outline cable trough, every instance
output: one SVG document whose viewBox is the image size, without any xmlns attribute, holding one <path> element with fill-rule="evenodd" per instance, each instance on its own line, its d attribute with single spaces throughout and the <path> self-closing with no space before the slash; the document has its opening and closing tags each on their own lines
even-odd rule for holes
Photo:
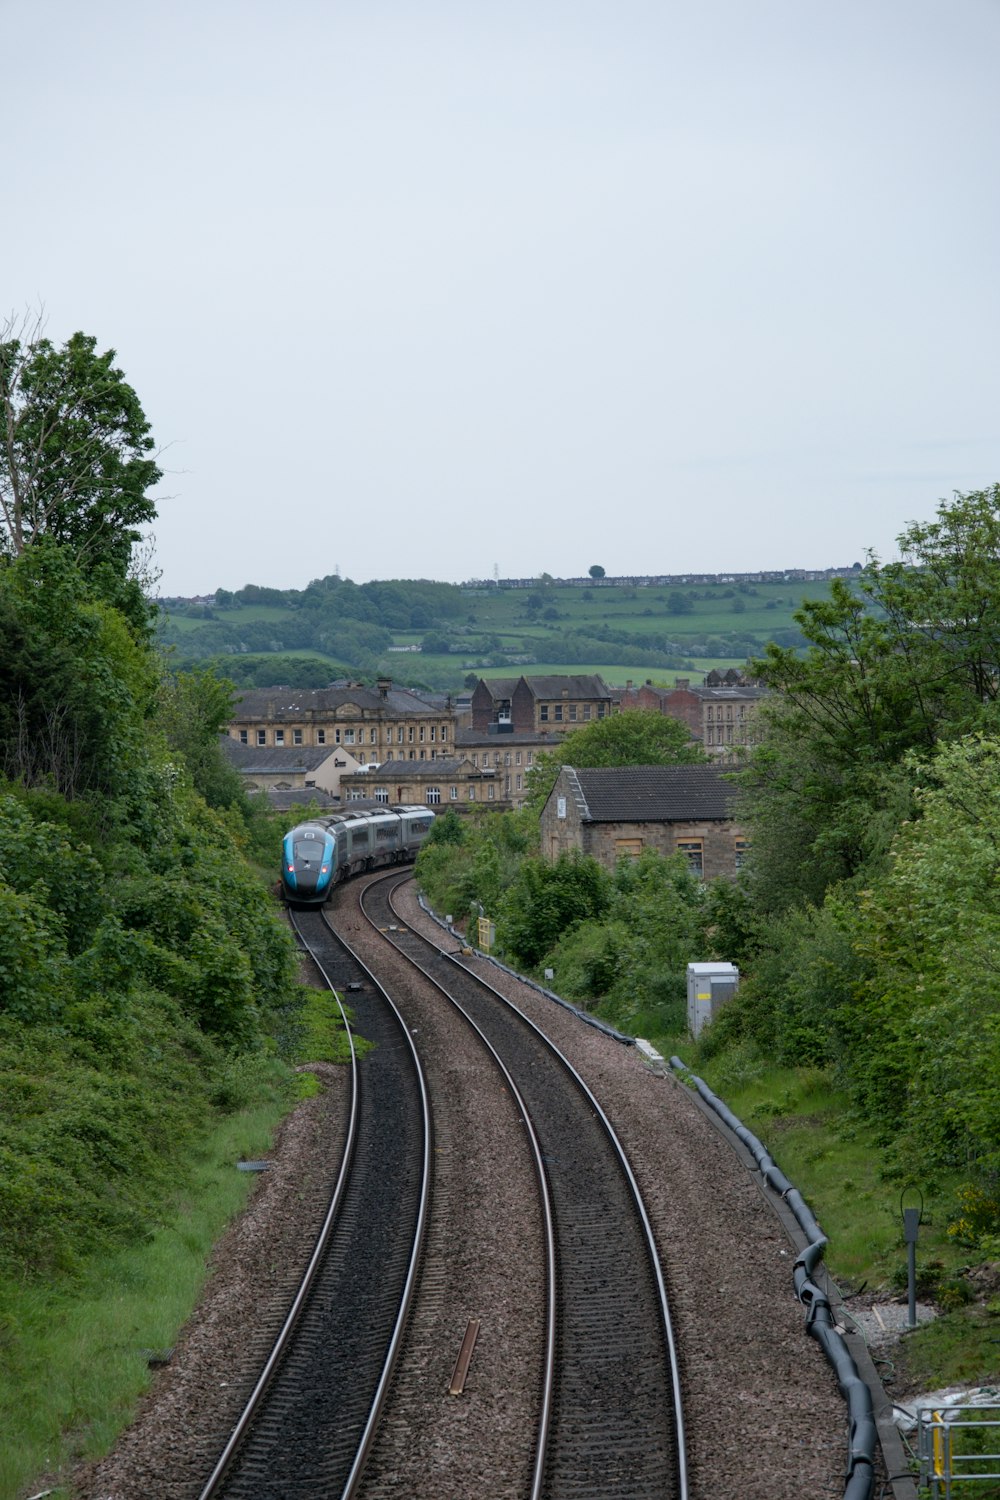
<svg viewBox="0 0 1000 1500">
<path fill-rule="evenodd" d="M 691 1073 L 678 1056 L 670 1058 L 670 1066 L 690 1083 L 704 1101 L 751 1153 L 767 1185 L 786 1202 L 808 1242 L 793 1264 L 793 1282 L 797 1296 L 805 1308 L 807 1331 L 818 1341 L 834 1371 L 848 1410 L 849 1431 L 847 1464 L 843 1500 L 870 1500 L 874 1486 L 874 1469 L 878 1437 L 870 1390 L 859 1374 L 854 1358 L 837 1326 L 828 1297 L 812 1276 L 822 1260 L 827 1240 L 801 1194 L 781 1172 L 763 1144 L 701 1079 Z"/>
</svg>

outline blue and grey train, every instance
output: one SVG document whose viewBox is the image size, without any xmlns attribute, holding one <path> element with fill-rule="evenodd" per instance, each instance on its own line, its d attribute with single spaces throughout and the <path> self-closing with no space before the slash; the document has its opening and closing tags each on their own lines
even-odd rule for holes
<svg viewBox="0 0 1000 1500">
<path fill-rule="evenodd" d="M 434 814 L 428 807 L 403 805 L 325 814 L 298 825 L 286 834 L 283 841 L 282 887 L 285 898 L 292 906 L 316 906 L 326 901 L 337 883 L 362 871 L 412 860 L 433 826 Z"/>
</svg>

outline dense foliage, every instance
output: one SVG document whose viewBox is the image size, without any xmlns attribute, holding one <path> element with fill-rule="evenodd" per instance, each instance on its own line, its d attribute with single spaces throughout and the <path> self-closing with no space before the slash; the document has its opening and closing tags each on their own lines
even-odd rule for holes
<svg viewBox="0 0 1000 1500">
<path fill-rule="evenodd" d="M 190 1144 L 218 1111 L 240 1102 L 256 1076 L 275 1071 L 275 1038 L 292 1039 L 302 1007 L 293 947 L 262 882 L 245 859 L 255 816 L 220 755 L 218 730 L 230 713 L 230 689 L 207 674 L 164 673 L 139 621 L 111 603 L 100 567 L 80 564 L 76 545 L 42 532 L 0 565 L 0 1284 L 73 1270 L 89 1252 L 143 1236 L 156 1225 Z"/>
<path fill-rule="evenodd" d="M 835 584 L 826 603 L 805 605 L 799 617 L 810 648 L 801 655 L 771 648 L 756 669 L 773 688 L 764 743 L 741 776 L 753 845 L 745 893 L 751 917 L 738 942 L 749 979 L 708 1045 L 723 1048 L 735 1034 L 779 1060 L 831 1067 L 863 1116 L 878 1128 L 900 1171 L 968 1173 L 970 1191 L 996 1205 L 1000 1166 L 1000 1004 L 997 993 L 1000 755 L 997 709 L 1000 675 L 1000 485 L 941 504 L 935 522 L 912 526 L 900 539 L 901 561 L 884 566 L 871 558 L 854 597 Z M 1000 1249 L 1000 1226 L 995 1217 L 976 1231 L 984 1248 Z"/>
</svg>

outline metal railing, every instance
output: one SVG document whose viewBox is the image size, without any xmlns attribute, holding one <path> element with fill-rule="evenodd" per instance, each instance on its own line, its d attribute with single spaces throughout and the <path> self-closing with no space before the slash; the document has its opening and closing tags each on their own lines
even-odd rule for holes
<svg viewBox="0 0 1000 1500">
<path fill-rule="evenodd" d="M 974 1486 L 991 1482 L 996 1486 L 1000 1480 L 1000 1404 L 942 1404 L 935 1406 L 923 1406 L 918 1409 L 918 1454 L 920 1465 L 920 1486 L 928 1489 L 934 1500 L 954 1500 L 975 1494 Z"/>
</svg>

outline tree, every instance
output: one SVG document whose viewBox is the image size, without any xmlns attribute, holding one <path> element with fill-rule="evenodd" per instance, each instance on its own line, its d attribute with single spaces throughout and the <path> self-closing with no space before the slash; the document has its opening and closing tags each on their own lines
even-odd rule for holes
<svg viewBox="0 0 1000 1500">
<path fill-rule="evenodd" d="M 609 767 L 631 765 L 660 765 L 702 763 L 706 758 L 699 744 L 692 740 L 687 727 L 680 721 L 651 710 L 633 709 L 604 718 L 567 734 L 556 749 L 539 753 L 528 775 L 529 802 L 537 811 L 543 805 L 555 783 L 561 765 L 580 767 Z"/>
<path fill-rule="evenodd" d="M 588 570 L 590 577 L 594 580 L 603 579 L 605 576 L 605 570 L 602 566 L 594 564 Z"/>
<path fill-rule="evenodd" d="M 153 453 L 151 430 L 135 392 L 115 365 L 115 350 L 97 353 L 96 338 L 77 332 L 59 349 L 41 335 L 41 325 L 9 322 L 0 331 L 0 555 L 17 557 L 44 535 L 68 548 L 78 566 L 88 573 L 109 572 L 119 583 L 127 578 L 134 545 L 140 538 L 139 527 L 155 518 L 155 507 L 147 492 L 162 478 Z"/>
</svg>

